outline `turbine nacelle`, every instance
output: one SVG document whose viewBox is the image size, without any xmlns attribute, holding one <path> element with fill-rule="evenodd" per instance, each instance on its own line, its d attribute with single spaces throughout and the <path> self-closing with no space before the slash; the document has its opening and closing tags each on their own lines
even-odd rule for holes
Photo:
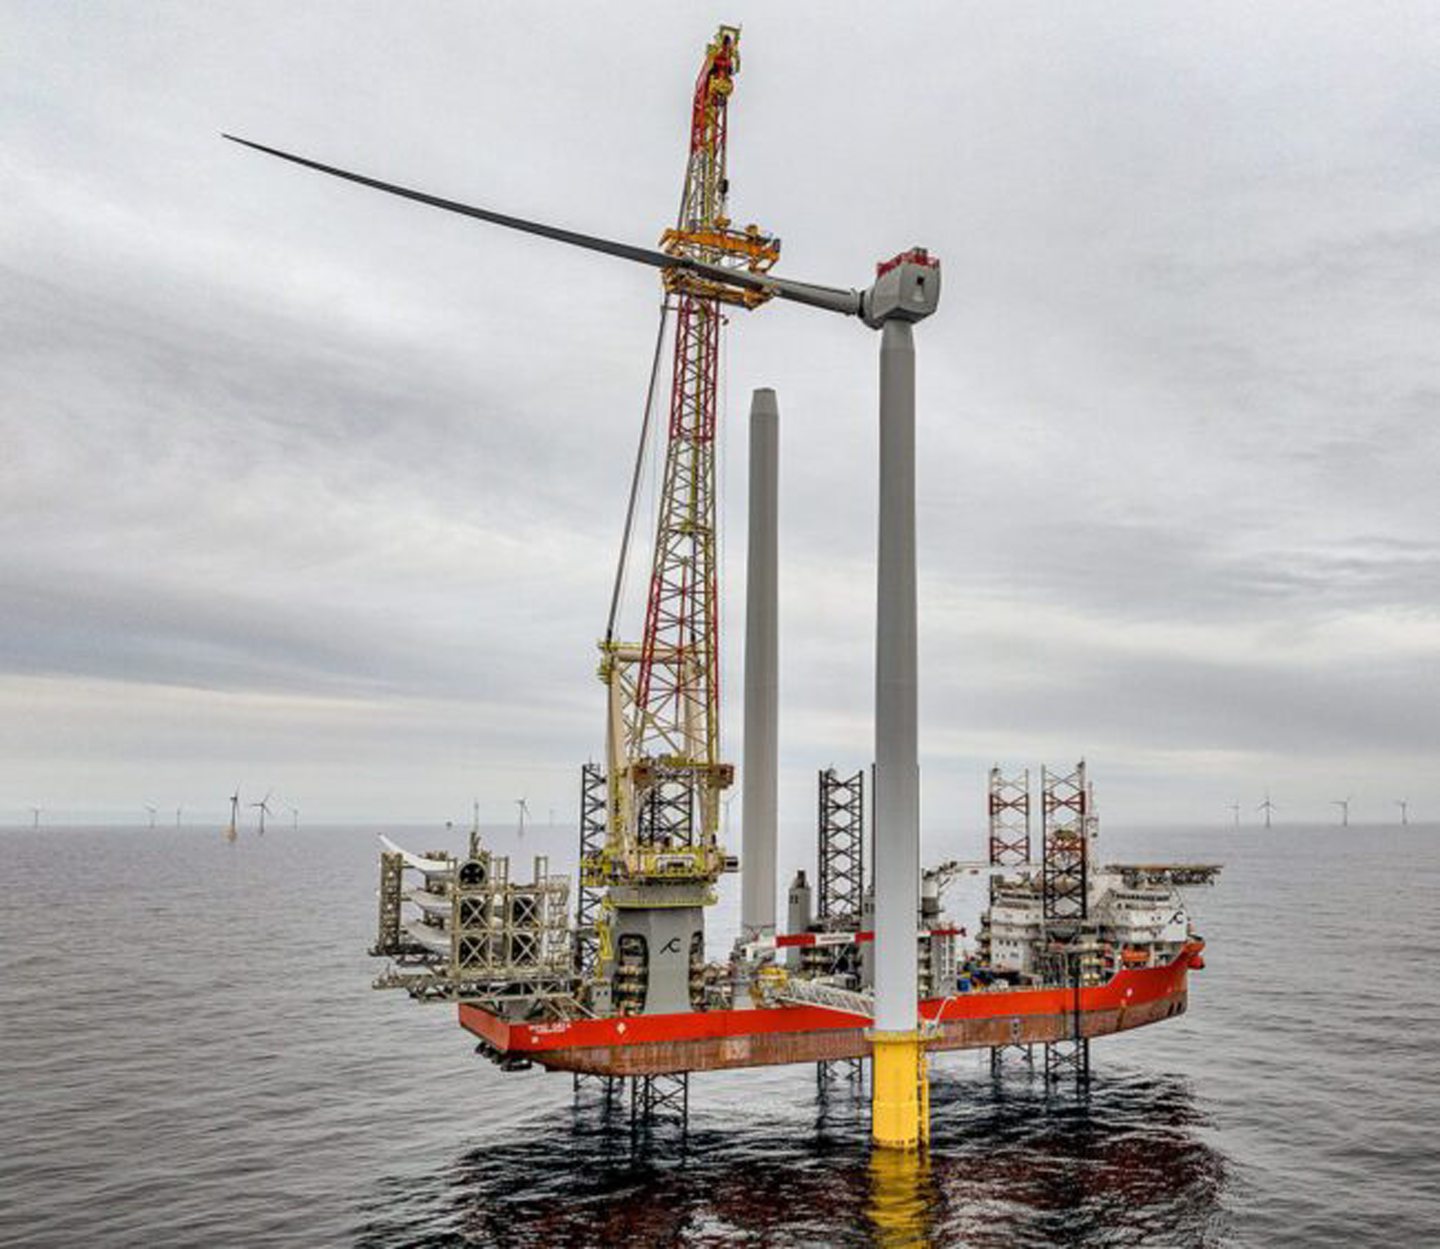
<svg viewBox="0 0 1440 1249">
<path fill-rule="evenodd" d="M 877 330 L 890 320 L 917 322 L 936 312 L 941 286 L 940 266 L 938 258 L 931 257 L 925 248 L 915 247 L 877 266 L 877 279 L 861 298 L 860 316 L 867 326 Z"/>
</svg>

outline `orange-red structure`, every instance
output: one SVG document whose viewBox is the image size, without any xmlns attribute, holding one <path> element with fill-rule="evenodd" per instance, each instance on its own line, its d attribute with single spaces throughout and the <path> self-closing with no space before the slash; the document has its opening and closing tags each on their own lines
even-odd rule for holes
<svg viewBox="0 0 1440 1249">
<path fill-rule="evenodd" d="M 511 1024 L 476 1004 L 459 1006 L 459 1024 L 482 1040 L 497 1058 L 532 1062 L 548 1069 L 609 1076 L 651 1075 L 863 1057 L 870 1054 L 869 1017 L 826 1007 L 798 1005 Z M 1011 988 L 959 994 L 921 1001 L 921 1014 L 932 1030 L 925 1043 L 928 1050 L 939 1051 L 1048 1043 L 1114 1034 L 1169 1018 L 1186 1010 L 1189 970 L 1203 968 L 1203 940 L 1194 937 L 1170 963 L 1148 967 L 1124 966 L 1103 984 L 1091 986 Z"/>
</svg>

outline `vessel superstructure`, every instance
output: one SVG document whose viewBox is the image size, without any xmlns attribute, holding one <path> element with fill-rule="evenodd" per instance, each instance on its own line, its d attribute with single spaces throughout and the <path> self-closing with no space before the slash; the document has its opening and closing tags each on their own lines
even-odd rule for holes
<svg viewBox="0 0 1440 1249">
<path fill-rule="evenodd" d="M 537 858 L 531 883 L 512 882 L 506 858 L 492 855 L 473 832 L 466 855 L 413 855 L 389 843 L 382 857 L 379 939 L 373 952 L 397 960 L 376 985 L 403 988 L 420 1000 L 458 1002 L 460 1023 L 498 1064 L 621 1077 L 864 1057 L 874 1016 L 871 910 L 862 860 L 851 895 L 861 902 L 856 910 L 817 914 L 806 873 L 798 872 L 789 892 L 788 932 L 737 943 L 726 960 L 702 962 L 693 983 L 694 1008 L 650 1011 L 642 984 L 626 995 L 600 994 L 574 963 L 567 878 L 550 875 L 545 858 Z M 1189 915 L 1181 889 L 1214 882 L 1218 864 L 1102 863 L 1093 792 L 1082 764 L 1066 776 L 1044 773 L 1051 793 L 1078 782 L 1086 794 L 1073 855 L 1007 864 L 952 860 L 924 870 L 918 893 L 916 958 L 926 1050 L 1045 1046 L 1048 1066 L 1088 1065 L 1088 1040 L 1167 1019 L 1186 1011 L 1189 971 L 1202 967 L 1204 943 Z M 973 934 L 944 912 L 945 890 L 964 876 L 989 880 L 989 898 Z M 1065 916 L 1055 917 L 1053 876 L 1077 865 L 1086 891 Z M 827 872 L 825 813 L 835 818 L 835 804 L 825 802 L 828 773 L 821 773 L 821 870 Z M 850 804 L 845 826 L 864 845 L 864 815 Z M 1051 846 L 1070 837 L 1051 828 Z"/>
</svg>

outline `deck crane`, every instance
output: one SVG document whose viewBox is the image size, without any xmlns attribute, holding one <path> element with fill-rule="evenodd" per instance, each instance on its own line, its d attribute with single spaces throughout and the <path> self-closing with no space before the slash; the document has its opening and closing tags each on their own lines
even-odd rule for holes
<svg viewBox="0 0 1440 1249">
<path fill-rule="evenodd" d="M 725 306 L 756 307 L 771 296 L 765 289 L 739 287 L 713 275 L 679 267 L 662 269 L 666 314 L 673 315 L 674 331 L 666 447 L 643 633 L 637 644 L 615 638 L 615 602 L 601 647 L 600 677 L 607 687 L 607 834 L 601 851 L 582 862 L 583 885 L 607 890 L 599 924 L 598 978 L 613 983 L 616 1007 L 653 1013 L 700 1007 L 704 958 L 703 907 L 714 901 L 713 885 L 729 861 L 719 840 L 720 793 L 733 782 L 734 768 L 720 754 L 719 622 L 715 477 L 720 351 Z M 766 273 L 779 257 L 779 242 L 752 225 L 736 230 L 727 214 L 727 109 L 739 68 L 739 27 L 721 26 L 705 51 L 693 93 L 684 188 L 676 224 L 663 232 L 660 248 L 668 256 L 755 275 Z"/>
</svg>

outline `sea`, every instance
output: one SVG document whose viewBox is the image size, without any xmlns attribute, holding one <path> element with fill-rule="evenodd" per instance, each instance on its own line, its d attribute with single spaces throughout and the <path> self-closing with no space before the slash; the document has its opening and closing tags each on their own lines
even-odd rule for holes
<svg viewBox="0 0 1440 1249">
<path fill-rule="evenodd" d="M 448 1008 L 370 990 L 380 964 L 366 955 L 376 927 L 377 830 L 358 827 L 244 829 L 232 844 L 215 828 L 47 828 L 0 831 L 0 1241 L 15 1246 L 979 1246 L 1433 1246 L 1440 1234 L 1440 825 L 1105 830 L 1105 860 L 1223 862 L 1217 885 L 1187 892 L 1207 952 L 1184 1016 L 1093 1044 L 1089 1085 L 1047 1085 L 1021 1061 L 992 1076 L 987 1054 L 940 1055 L 932 1064 L 932 1143 L 923 1158 L 871 1155 L 864 1087 L 843 1078 L 820 1083 L 814 1065 L 694 1075 L 687 1119 L 632 1132 L 628 1105 L 543 1070 L 504 1073 L 478 1054 Z M 573 865 L 573 832 L 535 826 L 489 831 L 496 849 L 522 858 L 549 850 L 553 869 Z M 738 916 L 731 880 L 711 921 L 711 956 L 728 949 Z M 460 848 L 460 830 L 386 829 L 414 849 Z M 973 922 L 973 885 L 948 898 L 956 922 Z"/>
</svg>

